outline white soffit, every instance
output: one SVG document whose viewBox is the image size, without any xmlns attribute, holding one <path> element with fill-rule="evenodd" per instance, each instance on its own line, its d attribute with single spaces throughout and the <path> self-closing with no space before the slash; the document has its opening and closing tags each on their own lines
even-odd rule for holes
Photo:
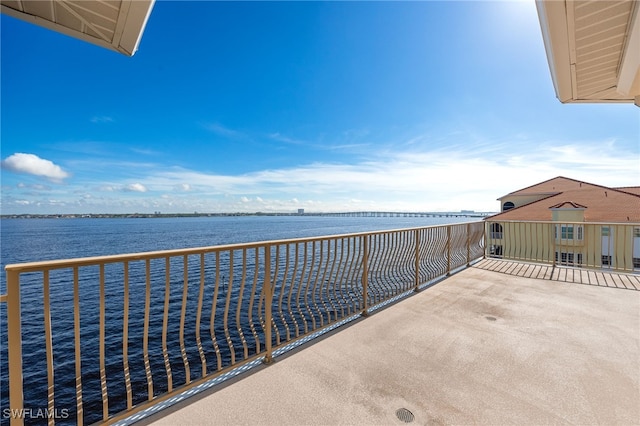
<svg viewBox="0 0 640 426">
<path fill-rule="evenodd" d="M 557 97 L 562 103 L 581 102 L 634 102 L 640 107 L 640 5 L 638 0 L 598 1 L 574 0 L 536 0 L 537 7 L 546 53 Z"/>
<path fill-rule="evenodd" d="M 0 0 L 2 13 L 115 51 L 132 56 L 136 51 L 155 0 Z"/>
</svg>

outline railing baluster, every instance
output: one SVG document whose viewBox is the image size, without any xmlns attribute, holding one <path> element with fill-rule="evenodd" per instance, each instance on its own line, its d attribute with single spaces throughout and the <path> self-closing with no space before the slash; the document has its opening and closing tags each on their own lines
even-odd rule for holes
<svg viewBox="0 0 640 426">
<path fill-rule="evenodd" d="M 172 370 L 168 352 L 167 342 L 168 328 L 168 322 L 170 305 L 171 291 L 171 264 L 170 257 L 165 257 L 165 290 L 163 318 L 162 339 L 161 343 L 166 375 L 167 377 L 168 392 L 173 391 Z"/>
<path fill-rule="evenodd" d="M 228 321 L 231 299 L 232 288 L 233 284 L 234 266 L 234 251 L 232 248 L 229 252 L 229 284 L 226 290 L 227 291 L 225 304 L 225 308 L 223 316 L 223 327 L 230 353 L 231 361 L 231 365 L 235 365 L 235 351 L 229 330 L 229 326 Z"/>
<path fill-rule="evenodd" d="M 305 307 L 310 317 L 311 323 L 311 329 L 312 331 L 316 329 L 316 325 L 315 316 L 308 298 L 310 293 L 309 290 L 313 276 L 313 272 L 315 268 L 316 262 L 316 240 L 311 241 L 311 257 L 310 266 L 308 273 L 307 280 L 304 291 L 304 297 Z M 313 303 L 313 296 L 311 300 Z"/>
<path fill-rule="evenodd" d="M 200 330 L 201 319 L 204 295 L 205 283 L 205 254 L 201 252 L 200 257 L 200 283 L 198 301 L 196 317 L 195 329 L 195 333 L 196 341 L 198 352 L 200 356 L 202 368 L 202 373 L 201 377 L 205 377 L 207 374 L 206 358 L 203 349 L 201 341 Z"/>
<path fill-rule="evenodd" d="M 248 359 L 248 349 L 245 337 L 242 329 L 241 314 L 242 303 L 245 290 L 247 269 L 247 249 L 245 248 L 242 253 L 242 272 L 239 293 L 236 302 L 236 314 L 235 318 L 236 322 L 236 329 L 242 345 L 243 351 L 244 359 Z M 253 298 L 253 293 L 250 297 L 251 301 Z M 257 270 L 253 273 L 257 275 Z M 258 249 L 256 247 L 256 254 Z M 257 258 L 256 263 L 257 265 Z"/>
<path fill-rule="evenodd" d="M 323 247 L 326 243 L 325 259 L 323 271 L 321 280 L 320 285 L 320 301 L 323 308 L 323 312 L 321 314 L 321 326 L 325 325 L 324 324 L 324 313 L 328 314 L 327 315 L 327 323 L 331 323 L 331 311 L 328 306 L 326 301 L 330 299 L 329 290 L 329 284 L 326 279 L 329 268 L 330 261 L 331 257 L 331 240 L 327 240 L 321 243 Z M 323 295 L 324 291 L 322 290 L 326 290 L 326 297 Z"/>
<path fill-rule="evenodd" d="M 7 289 L 7 295 L 6 299 L 7 307 L 8 368 L 9 372 L 9 400 L 11 412 L 11 426 L 20 426 L 24 424 L 24 418 L 16 413 L 21 413 L 24 407 L 23 392 L 22 348 L 21 324 L 20 287 L 20 272 L 15 270 L 6 269 Z"/>
<path fill-rule="evenodd" d="M 76 398 L 77 426 L 82 426 L 83 422 L 82 382 L 81 359 L 81 344 L 80 321 L 80 311 L 79 280 L 79 270 L 77 266 L 73 268 L 74 316 L 74 342 L 75 364 L 75 370 Z"/>
<path fill-rule="evenodd" d="M 466 258 L 466 265 L 470 267 L 471 257 L 471 224 L 469 223 L 467 224 L 466 225 L 466 249 L 467 253 Z"/>
<path fill-rule="evenodd" d="M 336 303 L 337 303 L 336 288 L 337 280 L 335 279 L 334 272 L 338 256 L 338 239 L 332 239 L 333 245 L 333 250 L 329 252 L 332 253 L 332 258 L 331 267 L 329 272 L 329 276 L 327 284 L 327 297 L 331 306 L 331 310 L 328 314 L 328 318 L 329 324 L 331 321 L 331 311 L 334 315 L 334 321 L 338 320 L 338 315 Z M 330 245 L 330 241 L 328 244 Z"/>
<path fill-rule="evenodd" d="M 286 341 L 290 341 L 291 337 L 289 325 L 285 317 L 283 307 L 283 303 L 285 292 L 286 285 L 289 271 L 290 259 L 290 244 L 285 244 L 285 259 L 284 274 L 283 274 L 279 300 L 279 312 L 281 320 L 286 332 Z"/>
<path fill-rule="evenodd" d="M 147 385 L 148 402 L 152 400 L 154 396 L 153 385 L 153 380 L 149 360 L 148 340 L 149 336 L 150 305 L 151 303 L 151 282 L 150 259 L 146 259 L 145 266 L 146 293 L 145 298 L 145 309 L 143 335 L 143 355 Z"/>
<path fill-rule="evenodd" d="M 316 312 L 320 319 L 320 326 L 324 325 L 324 320 L 321 309 L 319 308 L 318 301 L 318 296 L 316 295 L 316 291 L 320 277 L 320 270 L 322 267 L 324 256 L 324 246 L 323 241 L 319 241 L 319 254 L 317 264 L 317 268 L 313 268 L 316 270 L 315 277 L 313 285 L 311 292 L 311 302 L 316 311 L 312 311 L 313 325 L 313 329 L 316 330 L 316 321 L 315 323 Z M 316 251 L 314 246 L 314 256 Z"/>
<path fill-rule="evenodd" d="M 419 291 L 420 279 L 420 236 L 421 232 L 418 228 L 414 232 L 414 245 L 415 243 L 414 252 L 414 291 Z"/>
<path fill-rule="evenodd" d="M 217 308 L 217 304 L 220 285 L 220 251 L 216 251 L 215 254 L 216 258 L 215 263 L 215 273 L 214 292 L 212 298 L 211 312 L 209 329 L 212 342 L 216 356 L 217 362 L 217 371 L 220 371 L 222 368 L 222 361 L 220 348 L 218 343 L 217 338 L 215 331 L 215 321 Z"/>
<path fill-rule="evenodd" d="M 368 288 L 369 272 L 368 258 L 369 254 L 368 252 L 369 240 L 370 236 L 366 235 L 362 237 L 362 245 L 363 249 L 362 266 L 363 273 L 362 278 L 362 316 L 368 316 L 368 304 L 369 292 Z"/>
<path fill-rule="evenodd" d="M 186 315 L 187 299 L 188 297 L 189 281 L 188 255 L 183 255 L 183 283 L 182 304 L 180 322 L 180 327 L 179 336 L 181 353 L 185 370 L 185 384 L 189 384 L 191 382 L 190 367 L 186 351 L 184 340 L 184 332 Z"/>
<path fill-rule="evenodd" d="M 304 242 L 304 253 L 303 268 L 301 274 L 300 281 L 302 292 L 304 295 L 303 302 L 303 307 L 308 310 L 307 300 L 308 298 L 308 285 L 311 278 L 311 270 L 309 274 L 306 285 L 305 285 L 303 284 L 307 268 L 308 248 L 309 243 Z M 304 323 L 304 334 L 307 334 L 309 330 L 308 326 L 308 322 L 303 309 L 299 307 L 300 311 L 300 314 Z M 312 245 L 312 255 L 311 264 L 313 267 L 314 252 L 314 248 Z M 300 297 L 300 292 L 298 296 Z M 304 285 L 304 289 L 302 286 Z"/>
<path fill-rule="evenodd" d="M 448 225 L 446 228 L 447 233 L 446 248 L 447 271 L 447 275 L 451 275 L 451 225 Z"/>
<path fill-rule="evenodd" d="M 300 335 L 299 331 L 300 331 L 296 317 L 293 307 L 292 300 L 294 290 L 297 286 L 296 285 L 296 279 L 298 267 L 298 264 L 300 260 L 299 253 L 299 243 L 295 243 L 294 263 L 294 267 L 291 275 L 289 288 L 289 292 L 287 302 L 288 310 L 289 314 L 293 321 L 295 330 L 295 337 L 298 337 Z M 299 293 L 296 289 L 296 295 Z"/>
<path fill-rule="evenodd" d="M 54 399 L 54 372 L 52 338 L 50 303 L 50 288 L 49 269 L 43 271 L 43 298 L 44 320 L 45 342 L 48 390 L 47 399 L 49 412 L 53 412 L 55 406 Z M 49 415 L 48 422 L 49 426 L 54 424 L 54 417 Z"/>
<path fill-rule="evenodd" d="M 129 410 L 133 407 L 132 398 L 131 380 L 130 377 L 128 355 L 128 340 L 129 318 L 129 261 L 124 261 L 124 278 L 123 285 L 124 285 L 123 294 L 123 366 L 125 382 L 125 387 L 127 399 L 127 409 Z M 80 366 L 77 364 L 77 371 L 79 371 Z"/>
<path fill-rule="evenodd" d="M 258 304 L 259 320 L 264 331 L 265 324 L 263 316 L 260 314 L 262 301 L 262 291 L 260 295 L 256 293 L 260 267 L 259 256 L 259 249 L 255 248 L 254 275 L 252 287 L 249 300 L 249 305 L 247 310 L 248 316 L 248 322 L 253 336 L 256 343 L 256 353 L 260 353 L 260 343 L 253 319 L 254 300 L 258 296 Z M 245 344 L 245 358 L 248 358 L 247 350 Z"/>
<path fill-rule="evenodd" d="M 402 276 L 401 291 L 403 292 L 413 288 L 414 284 L 413 263 L 414 258 L 413 241 L 413 232 L 407 231 L 402 233 L 402 248 L 398 253 L 398 257 L 402 258 Z"/>
<path fill-rule="evenodd" d="M 278 281 L 279 272 L 280 266 L 280 244 L 275 246 L 275 269 L 273 273 L 274 274 L 272 282 L 273 282 L 275 286 Z M 279 329 L 276 325 L 275 320 L 275 315 L 273 315 L 274 320 L 273 324 L 273 329 L 276 335 L 276 345 L 281 345 L 281 338 Z M 255 335 L 258 351 L 256 352 L 260 352 L 260 342 L 257 334 L 253 334 Z M 281 297 L 279 302 L 278 310 L 281 315 Z M 280 292 L 281 296 L 283 292 L 282 289 Z M 262 311 L 259 309 L 260 313 Z M 254 291 L 255 294 L 255 288 Z"/>
<path fill-rule="evenodd" d="M 273 289 L 271 281 L 271 246 L 266 244 L 264 248 L 265 252 L 264 256 L 265 258 L 265 278 L 263 286 L 263 290 L 265 295 L 265 345 L 266 353 L 264 359 L 264 363 L 268 364 L 273 361 L 272 336 L 272 313 L 273 293 Z"/>
<path fill-rule="evenodd" d="M 106 324 L 105 313 L 106 306 L 105 293 L 105 267 L 104 263 L 100 263 L 99 283 L 100 291 L 100 304 L 99 335 L 100 380 L 101 384 L 103 413 L 103 421 L 107 421 L 109 417 L 108 394 L 106 377 L 105 354 L 105 328 Z"/>
<path fill-rule="evenodd" d="M 341 317 L 347 315 L 351 315 L 352 309 L 352 299 L 348 290 L 349 278 L 349 273 L 351 265 L 350 258 L 351 260 L 351 244 L 349 238 L 342 238 L 340 243 L 341 249 L 340 259 L 339 263 L 341 272 L 340 273 L 340 278 L 338 279 L 341 311 Z M 345 259 L 343 264 L 343 258 Z"/>
</svg>

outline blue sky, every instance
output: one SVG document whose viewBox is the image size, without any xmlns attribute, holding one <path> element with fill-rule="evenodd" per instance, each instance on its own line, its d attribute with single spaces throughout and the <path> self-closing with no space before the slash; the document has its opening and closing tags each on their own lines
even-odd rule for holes
<svg viewBox="0 0 640 426">
<path fill-rule="evenodd" d="M 131 58 L 6 16 L 1 17 L 1 103 L 2 213 L 264 212 L 381 210 L 420 211 L 498 210 L 497 196 L 560 175 L 608 186 L 640 186 L 640 109 L 630 104 L 561 105 L 555 97 L 533 0 L 524 2 L 226 2 L 210 1 L 172 2 L 156 1 L 137 53 Z"/>
</svg>

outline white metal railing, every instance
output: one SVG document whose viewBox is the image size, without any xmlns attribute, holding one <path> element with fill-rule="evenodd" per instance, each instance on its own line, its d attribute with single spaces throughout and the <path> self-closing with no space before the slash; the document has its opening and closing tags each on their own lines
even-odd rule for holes
<svg viewBox="0 0 640 426">
<path fill-rule="evenodd" d="M 6 265 L 7 294 L 0 297 L 7 308 L 9 398 L 11 425 L 21 425 L 36 411 L 50 423 L 112 423 L 251 361 L 262 358 L 267 363 L 272 360 L 273 350 L 357 314 L 367 314 L 369 309 L 485 256 L 483 221 L 442 226 L 165 251 Z"/>
<path fill-rule="evenodd" d="M 585 268 L 602 268 L 631 273 L 640 271 L 640 223 L 600 223 L 578 222 L 536 222 L 498 221 L 486 220 L 487 237 L 486 244 L 488 256 L 515 260 Z"/>
</svg>

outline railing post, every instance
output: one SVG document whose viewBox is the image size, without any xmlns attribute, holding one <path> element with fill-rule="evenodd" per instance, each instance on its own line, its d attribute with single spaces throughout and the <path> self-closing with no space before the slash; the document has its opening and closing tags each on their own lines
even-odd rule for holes
<svg viewBox="0 0 640 426">
<path fill-rule="evenodd" d="M 266 353 L 263 361 L 265 364 L 269 364 L 273 362 L 272 337 L 272 313 L 273 293 L 273 289 L 271 281 L 271 247 L 268 243 L 265 247 L 265 277 L 264 281 L 265 303 L 265 345 Z"/>
<path fill-rule="evenodd" d="M 415 272 L 414 291 L 419 291 L 419 287 L 420 281 L 419 283 L 420 261 L 420 230 L 416 228 L 414 237 L 415 243 Z"/>
<path fill-rule="evenodd" d="M 446 275 L 448 276 L 451 275 L 451 225 L 447 225 L 447 271 Z"/>
<path fill-rule="evenodd" d="M 8 337 L 8 356 L 9 388 L 10 422 L 12 426 L 24 425 L 23 406 L 23 381 L 21 339 L 21 318 L 20 295 L 20 287 L 19 272 L 12 270 L 6 270 L 7 286 L 7 315 Z"/>
<path fill-rule="evenodd" d="M 368 252 L 369 248 L 368 246 L 369 238 L 369 234 L 362 236 L 363 240 L 363 274 L 362 278 L 363 292 L 363 305 L 362 316 L 368 316 L 368 261 Z"/>
</svg>

